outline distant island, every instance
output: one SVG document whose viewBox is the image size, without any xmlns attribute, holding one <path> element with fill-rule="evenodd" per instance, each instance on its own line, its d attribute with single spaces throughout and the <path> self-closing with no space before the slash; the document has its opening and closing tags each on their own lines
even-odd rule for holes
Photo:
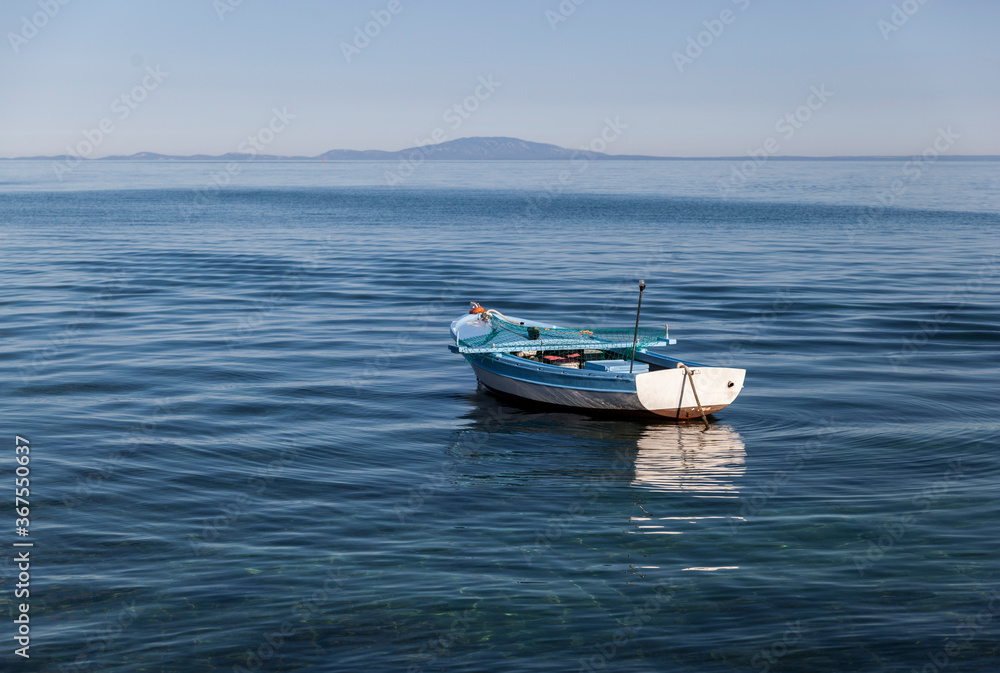
<svg viewBox="0 0 1000 673">
<path fill-rule="evenodd" d="M 250 157 L 257 161 L 375 160 L 379 161 L 412 160 L 416 157 L 427 160 L 571 160 L 575 158 L 586 158 L 592 160 L 637 160 L 660 161 L 683 160 L 747 160 L 749 156 L 695 157 L 673 157 L 638 155 L 613 155 L 586 149 L 569 149 L 552 144 L 532 142 L 510 137 L 469 137 L 395 151 L 369 150 L 331 150 L 315 156 L 304 156 L 233 153 L 218 155 L 169 155 L 147 152 L 141 152 L 129 155 L 118 155 L 91 159 L 98 161 L 209 161 L 214 162 L 243 161 Z M 832 156 L 820 157 L 798 156 L 769 156 L 768 160 L 821 160 L 848 161 L 907 160 L 913 157 L 908 156 Z M 1000 160 L 1000 155 L 941 155 L 938 159 L 950 161 Z M 79 157 L 67 155 L 49 156 L 15 157 L 19 160 L 75 160 Z"/>
</svg>

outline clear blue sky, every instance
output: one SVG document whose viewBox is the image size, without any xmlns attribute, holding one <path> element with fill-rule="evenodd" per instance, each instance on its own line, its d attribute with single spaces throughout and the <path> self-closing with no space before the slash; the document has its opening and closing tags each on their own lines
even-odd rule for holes
<svg viewBox="0 0 1000 673">
<path fill-rule="evenodd" d="M 1000 2 L 989 0 L 839 0 L 835 3 L 798 0 L 586 0 L 577 6 L 570 0 L 362 0 L 351 2 L 240 0 L 68 0 L 5 0 L 0 5 L 0 157 L 61 153 L 106 119 L 115 127 L 95 145 L 92 156 L 150 151 L 170 154 L 227 153 L 271 122 L 274 107 L 294 115 L 266 147 L 268 153 L 314 155 L 330 149 L 403 149 L 441 129 L 447 139 L 468 136 L 512 136 L 576 148 L 601 135 L 607 117 L 626 125 L 607 152 L 683 156 L 741 155 L 773 138 L 779 155 L 915 154 L 932 144 L 940 126 L 960 135 L 950 154 L 1000 154 Z M 373 19 L 371 12 L 392 18 L 348 63 L 341 48 Z M 678 58 L 707 26 L 720 34 L 703 33 L 701 53 L 678 68 Z M 809 102 L 819 109 L 799 111 L 801 119 L 779 131 L 775 122 Z M 144 84 L 150 87 L 127 109 L 119 97 Z M 461 117 L 446 112 L 473 95 Z M 833 94 L 823 103 L 809 91 L 823 87 Z M 491 92 L 479 85 L 480 77 L 499 83 Z M 159 83 L 148 75 L 147 66 L 166 74 Z M 726 9 L 729 23 L 714 23 Z M 905 4 L 913 15 L 892 12 Z M 563 18 L 559 6 L 576 10 Z"/>
</svg>

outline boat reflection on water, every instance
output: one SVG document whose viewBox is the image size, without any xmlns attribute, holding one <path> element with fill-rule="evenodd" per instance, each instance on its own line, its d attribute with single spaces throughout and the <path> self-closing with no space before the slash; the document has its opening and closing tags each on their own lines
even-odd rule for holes
<svg viewBox="0 0 1000 673">
<path fill-rule="evenodd" d="M 650 426 L 637 441 L 638 449 L 634 464 L 634 478 L 631 485 L 639 493 L 682 496 L 688 499 L 641 497 L 635 502 L 642 514 L 631 517 L 634 533 L 646 535 L 672 535 L 730 529 L 744 520 L 737 513 L 737 503 L 729 501 L 739 498 L 738 479 L 746 472 L 746 452 L 743 440 L 731 427 L 716 424 L 707 430 L 700 425 Z M 720 559 L 712 557 L 709 565 L 694 565 L 681 570 L 710 572 L 739 569 L 734 565 L 717 565 Z"/>
<path fill-rule="evenodd" d="M 743 440 L 731 427 L 716 424 L 707 430 L 700 425 L 677 425 L 650 425 L 637 440 L 638 451 L 634 463 L 635 475 L 631 486 L 660 491 L 684 492 L 696 497 L 729 498 L 739 497 L 735 480 L 744 474 L 746 467 L 746 452 Z"/>
<path fill-rule="evenodd" d="M 468 424 L 454 448 L 456 457 L 463 455 L 462 470 L 474 473 L 477 479 L 508 479 L 531 475 L 534 480 L 544 476 L 554 482 L 577 481 L 585 490 L 593 481 L 605 486 L 615 484 L 627 488 L 636 494 L 678 494 L 699 499 L 739 498 L 737 482 L 746 470 L 746 450 L 742 437 L 728 424 L 714 423 L 707 431 L 701 422 L 653 422 L 596 416 L 522 404 L 484 392 L 469 396 Z M 484 470 L 492 456 L 503 461 Z"/>
</svg>

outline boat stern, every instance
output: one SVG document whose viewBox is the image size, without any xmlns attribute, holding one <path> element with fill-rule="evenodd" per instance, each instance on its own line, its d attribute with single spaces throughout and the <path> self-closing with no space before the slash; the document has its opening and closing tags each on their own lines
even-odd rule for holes
<svg viewBox="0 0 1000 673">
<path fill-rule="evenodd" d="M 646 410 L 657 415 L 671 418 L 684 419 L 700 416 L 699 403 L 706 414 L 717 412 L 732 403 L 743 389 L 746 371 L 742 369 L 696 365 L 690 365 L 691 378 L 689 379 L 683 367 L 659 370 L 637 375 L 635 381 L 638 400 Z"/>
</svg>

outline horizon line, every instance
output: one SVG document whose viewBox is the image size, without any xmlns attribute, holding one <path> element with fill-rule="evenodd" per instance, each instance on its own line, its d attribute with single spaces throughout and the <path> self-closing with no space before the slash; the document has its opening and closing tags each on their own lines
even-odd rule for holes
<svg viewBox="0 0 1000 673">
<path fill-rule="evenodd" d="M 351 158 L 324 158 L 322 154 L 313 156 L 297 155 L 280 155 L 243 153 L 172 155 L 155 152 L 142 151 L 129 155 L 110 155 L 98 157 L 81 157 L 74 155 L 48 155 L 0 157 L 0 161 L 35 161 L 71 159 L 85 161 L 117 160 L 122 161 L 197 161 L 201 162 L 224 161 L 233 158 L 252 158 L 260 160 L 295 162 L 358 161 L 398 161 L 398 158 L 371 159 Z M 920 155 L 774 155 L 766 157 L 756 157 L 752 155 L 686 156 L 632 155 L 616 155 L 604 154 L 604 160 L 631 161 L 646 161 L 723 160 L 765 162 L 771 160 L 890 160 L 925 159 Z M 425 157 L 429 161 L 571 161 L 567 158 L 534 158 L 512 159 L 484 158 L 473 159 Z M 938 161 L 957 160 L 1000 159 L 1000 154 L 963 154 L 959 155 L 941 155 L 934 159 Z M 407 151 L 361 150 L 332 150 L 328 152 L 368 152 L 373 151 L 397 154 Z M 586 150 L 579 150 L 579 154 L 599 154 Z M 150 158 L 138 157 L 143 154 L 154 155 Z"/>
</svg>

